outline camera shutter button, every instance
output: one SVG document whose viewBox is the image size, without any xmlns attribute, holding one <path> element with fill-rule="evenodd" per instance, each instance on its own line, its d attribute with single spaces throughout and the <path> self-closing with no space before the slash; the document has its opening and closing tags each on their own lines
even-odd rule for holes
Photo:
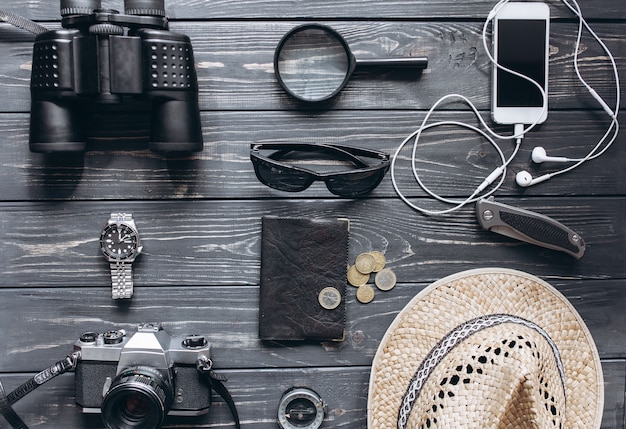
<svg viewBox="0 0 626 429">
<path fill-rule="evenodd" d="M 99 24 L 95 24 L 89 27 L 89 33 L 96 35 L 124 35 L 124 28 L 120 26 L 115 25 L 106 23 L 101 23 Z"/>
</svg>

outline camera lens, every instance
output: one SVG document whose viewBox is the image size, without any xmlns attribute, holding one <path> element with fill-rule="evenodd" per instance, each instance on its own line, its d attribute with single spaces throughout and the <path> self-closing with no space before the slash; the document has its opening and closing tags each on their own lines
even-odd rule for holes
<svg viewBox="0 0 626 429">
<path fill-rule="evenodd" d="M 165 9 L 164 0 L 125 0 L 124 5 L 125 13 L 131 15 L 165 16 Z"/>
<path fill-rule="evenodd" d="M 101 410 L 103 421 L 108 429 L 131 429 L 135 428 L 148 429 L 158 429 L 161 425 L 165 416 L 168 412 L 171 405 L 173 395 L 170 384 L 160 371 L 151 367 L 138 366 L 123 370 L 113 381 L 109 390 L 104 397 Z"/>
<path fill-rule="evenodd" d="M 60 0 L 60 13 L 62 17 L 74 15 L 85 15 L 92 14 L 95 9 L 101 8 L 101 0 Z"/>
</svg>

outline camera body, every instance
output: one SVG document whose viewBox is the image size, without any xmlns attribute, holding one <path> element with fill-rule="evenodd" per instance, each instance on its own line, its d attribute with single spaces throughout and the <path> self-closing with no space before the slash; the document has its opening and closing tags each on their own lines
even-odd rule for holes
<svg viewBox="0 0 626 429">
<path fill-rule="evenodd" d="M 115 10 L 100 8 L 100 0 L 61 0 L 62 29 L 48 31 L 37 36 L 34 44 L 31 81 L 30 151 L 48 153 L 85 151 L 88 136 L 83 113 L 101 105 L 115 105 L 136 100 L 150 104 L 150 125 L 149 148 L 157 152 L 194 152 L 202 150 L 203 144 L 198 98 L 198 86 L 192 47 L 188 36 L 168 30 L 168 23 L 163 7 L 164 0 L 124 0 L 125 15 Z"/>
<path fill-rule="evenodd" d="M 195 335 L 172 337 L 160 328 L 159 324 L 148 323 L 140 325 L 137 332 L 128 337 L 123 330 L 110 331 L 103 334 L 85 333 L 75 342 L 74 349 L 80 353 L 75 372 L 76 402 L 84 413 L 100 413 L 108 428 L 159 428 L 165 415 L 194 416 L 208 413 L 211 401 L 211 386 L 202 377 L 197 368 L 197 361 L 210 359 L 210 345 L 205 336 Z"/>
</svg>

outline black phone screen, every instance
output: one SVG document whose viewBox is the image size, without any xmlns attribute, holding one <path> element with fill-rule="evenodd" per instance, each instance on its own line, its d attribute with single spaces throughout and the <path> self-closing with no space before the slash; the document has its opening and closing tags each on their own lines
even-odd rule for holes
<svg viewBox="0 0 626 429">
<path fill-rule="evenodd" d="M 546 85 L 545 79 L 546 55 L 546 20 L 539 20 L 499 19 L 497 28 L 498 34 L 497 53 L 498 63 L 508 68 L 531 78 L 545 89 Z M 497 73 L 497 94 L 496 101 L 498 107 L 540 107 L 544 104 L 541 92 L 530 82 L 503 70 L 499 69 Z"/>
</svg>

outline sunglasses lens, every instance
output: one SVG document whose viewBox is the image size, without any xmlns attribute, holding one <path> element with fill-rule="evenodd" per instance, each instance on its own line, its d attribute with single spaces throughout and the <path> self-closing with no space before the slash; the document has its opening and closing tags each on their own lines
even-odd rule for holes
<svg viewBox="0 0 626 429">
<path fill-rule="evenodd" d="M 311 179 L 308 174 L 290 169 L 282 168 L 278 166 L 267 164 L 263 162 L 257 162 L 255 165 L 255 171 L 259 180 L 266 185 L 282 191 L 295 192 L 301 191 L 307 188 L 311 184 Z"/>
<path fill-rule="evenodd" d="M 365 194 L 373 190 L 381 181 L 385 173 L 385 170 L 381 169 L 371 171 L 351 174 L 339 175 L 329 178 L 326 182 L 328 188 L 333 194 L 344 196 L 356 196 Z"/>
</svg>

